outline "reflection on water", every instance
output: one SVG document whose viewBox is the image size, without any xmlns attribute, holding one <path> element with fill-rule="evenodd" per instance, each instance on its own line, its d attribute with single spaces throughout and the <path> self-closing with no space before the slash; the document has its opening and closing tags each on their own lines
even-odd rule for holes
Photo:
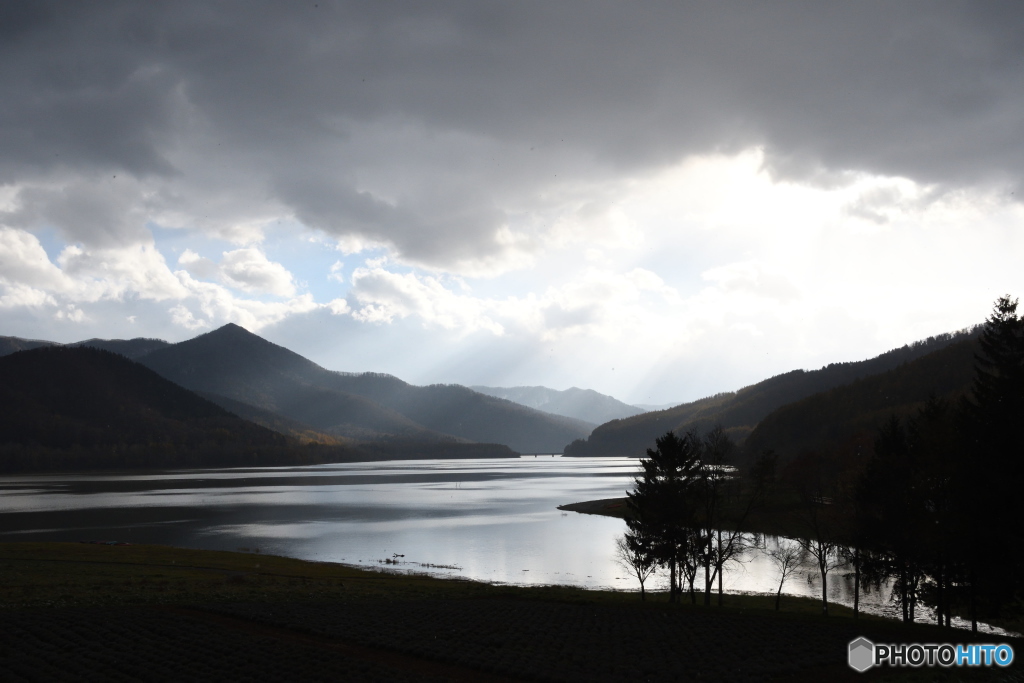
<svg viewBox="0 0 1024 683">
<path fill-rule="evenodd" d="M 116 540 L 222 550 L 257 547 L 263 552 L 306 559 L 375 566 L 397 554 L 405 556 L 398 568 L 512 584 L 564 584 L 634 590 L 637 582 L 614 561 L 614 538 L 625 530 L 622 520 L 557 511 L 559 504 L 621 496 L 631 487 L 638 461 L 624 458 L 523 458 L 517 459 L 434 460 L 339 464 L 301 467 L 180 470 L 141 474 L 32 475 L 0 477 L 0 540 Z M 778 586 L 778 571 L 763 551 L 751 548 L 726 568 L 723 589 L 774 594 Z M 785 582 L 784 595 L 821 596 L 817 571 L 806 567 Z M 829 575 L 830 601 L 852 604 L 853 580 L 840 569 Z M 861 595 L 865 611 L 887 612 L 888 590 Z M 667 577 L 655 576 L 648 587 L 667 587 Z"/>
<path fill-rule="evenodd" d="M 589 586 L 616 586 L 624 582 L 612 560 L 612 540 L 623 527 L 621 520 L 562 513 L 554 508 L 564 502 L 620 496 L 630 485 L 637 461 L 628 459 L 519 458 L 515 459 L 401 461 L 278 468 L 182 470 L 142 474 L 104 474 L 0 477 L 0 540 L 72 540 L 110 539 L 214 549 L 259 548 L 263 552 L 319 560 L 378 566 L 379 561 L 402 553 L 409 569 L 425 570 L 422 564 L 461 568 L 429 571 L 483 580 L 521 584 L 568 583 Z"/>
</svg>

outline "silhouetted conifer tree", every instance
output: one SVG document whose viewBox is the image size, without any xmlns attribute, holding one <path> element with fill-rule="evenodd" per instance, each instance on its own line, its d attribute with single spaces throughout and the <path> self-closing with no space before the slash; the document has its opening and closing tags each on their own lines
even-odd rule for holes
<svg viewBox="0 0 1024 683">
<path fill-rule="evenodd" d="M 979 606 L 996 615 L 1020 593 L 1024 566 L 1024 547 L 1019 500 L 1022 480 L 1020 463 L 1024 455 L 1024 360 L 1024 321 L 1016 315 L 1018 300 L 1005 296 L 999 298 L 984 326 L 975 360 L 975 377 L 970 398 L 962 402 L 960 428 L 965 449 L 959 474 L 962 513 L 965 526 L 963 542 L 966 546 L 967 568 L 972 622 L 976 624 Z"/>
<path fill-rule="evenodd" d="M 699 464 L 700 447 L 691 433 L 680 438 L 670 431 L 656 440 L 656 449 L 647 449 L 647 457 L 640 460 L 642 472 L 634 481 L 635 489 L 627 493 L 628 504 L 633 514 L 627 520 L 628 532 L 625 537 L 631 552 L 650 552 L 660 565 L 668 567 L 670 572 L 670 600 L 675 601 L 677 596 L 677 569 L 692 537 L 687 531 L 694 526 L 694 503 L 689 491 L 694 485 Z"/>
</svg>

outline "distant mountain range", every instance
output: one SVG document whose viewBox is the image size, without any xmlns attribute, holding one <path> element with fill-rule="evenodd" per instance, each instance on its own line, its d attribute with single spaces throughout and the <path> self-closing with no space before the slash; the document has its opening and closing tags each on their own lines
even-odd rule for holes
<svg viewBox="0 0 1024 683">
<path fill-rule="evenodd" d="M 69 347 L 88 347 L 106 350 L 133 359 L 137 358 L 151 351 L 169 346 L 170 343 L 159 339 L 139 338 L 128 340 L 112 339 L 114 340 L 96 339 L 97 338 L 66 344 L 60 344 L 55 342 L 42 340 L 27 340 L 16 337 L 0 336 L 0 357 L 23 350 L 44 347 L 62 346 Z"/>
<path fill-rule="evenodd" d="M 327 370 L 285 348 L 271 343 L 230 323 L 210 333 L 151 352 L 139 358 L 141 363 L 186 388 L 239 401 L 297 420 L 329 434 L 363 440 L 397 437 L 427 441 L 462 441 L 503 444 L 520 453 L 560 453 L 565 444 L 590 432 L 590 425 L 568 418 L 555 416 L 472 391 L 460 385 L 413 386 L 393 376 L 377 373 L 350 374 Z"/>
<path fill-rule="evenodd" d="M 504 399 L 545 412 L 577 419 L 591 424 L 595 426 L 616 419 L 624 418 L 643 413 L 643 409 L 623 403 L 612 397 L 590 390 L 581 389 L 574 387 L 561 391 L 542 386 L 496 387 L 478 386 L 474 385 L 469 388 L 480 393 Z"/>
<path fill-rule="evenodd" d="M 521 453 L 561 453 L 564 445 L 590 432 L 593 424 L 540 411 L 456 385 L 413 386 L 393 376 L 377 373 L 352 374 L 329 371 L 289 350 L 269 342 L 231 323 L 214 331 L 177 344 L 151 339 L 115 340 L 93 339 L 66 345 L 7 337 L 0 338 L 0 355 L 37 347 L 90 347 L 112 351 L 136 360 L 165 378 L 242 417 L 301 441 L 325 444 L 380 442 L 430 444 L 499 444 Z"/>
<path fill-rule="evenodd" d="M 31 443 L 46 451 L 71 447 L 78 439 L 89 448 L 116 446 L 113 452 L 143 453 L 145 444 L 162 444 L 160 433 L 174 434 L 166 455 L 134 455 L 133 463 L 192 462 L 194 453 L 211 453 L 209 423 L 235 421 L 215 429 L 239 454 L 259 440 L 265 448 L 252 450 L 251 459 L 278 447 L 277 460 L 295 462 L 301 448 L 305 461 L 407 457 L 505 457 L 518 453 L 560 453 L 570 456 L 641 456 L 664 432 L 704 431 L 720 423 L 748 455 L 772 448 L 786 458 L 806 449 L 831 448 L 871 434 L 889 414 L 909 415 L 931 395 L 952 400 L 968 391 L 980 327 L 930 338 L 860 362 L 832 364 L 817 370 L 788 372 L 742 389 L 649 413 L 588 389 L 553 390 L 545 387 L 467 387 L 456 385 L 414 386 L 388 374 L 334 372 L 232 324 L 177 344 L 152 339 L 114 340 L 91 339 L 67 345 L 0 336 L 0 380 L 4 415 L 0 437 L 0 468 L 27 454 Z M 184 422 L 161 401 L 176 391 L 188 394 L 195 415 Z M 60 396 L 93 396 L 97 406 L 119 406 L 116 413 L 93 414 Z M 148 379 L 135 378 L 124 363 L 145 372 Z M 136 387 L 146 385 L 153 395 L 139 394 Z M 155 376 L 174 390 L 151 384 Z M 18 363 L 33 367 L 36 379 Z M 108 393 L 95 395 L 92 384 Z M 103 424 L 114 432 L 103 435 Z"/>
<path fill-rule="evenodd" d="M 5 356 L 20 351 L 43 347 L 53 346 L 58 345 L 54 342 L 39 340 L 29 340 L 16 337 L 0 336 L 0 357 Z"/>
<path fill-rule="evenodd" d="M 564 453 L 570 456 L 642 456 L 658 437 L 670 430 L 680 433 L 690 430 L 705 431 L 720 423 L 736 442 L 743 444 L 762 423 L 766 424 L 751 445 L 755 447 L 790 450 L 816 443 L 827 436 L 827 432 L 806 432 L 798 439 L 791 429 L 782 441 L 783 427 L 771 427 L 777 431 L 769 432 L 769 425 L 799 422 L 808 427 L 811 421 L 794 413 L 784 419 L 775 417 L 776 410 L 806 411 L 816 406 L 826 392 L 915 363 L 920 363 L 916 368 L 891 377 L 903 378 L 928 376 L 928 372 L 915 369 L 948 367 L 949 378 L 933 376 L 931 381 L 915 381 L 900 391 L 898 401 L 873 407 L 865 403 L 851 410 L 856 412 L 893 409 L 900 411 L 924 401 L 931 390 L 940 395 L 950 395 L 967 389 L 965 378 L 970 376 L 972 365 L 971 351 L 952 353 L 948 360 L 934 363 L 922 359 L 949 347 L 968 348 L 980 333 L 980 327 L 951 334 L 940 335 L 899 348 L 865 361 L 833 364 L 814 371 L 797 370 L 768 379 L 735 392 L 723 393 L 661 411 L 650 412 L 600 425 L 588 437 L 569 444 Z M 849 427 L 856 423 L 866 430 L 877 427 L 875 419 L 866 417 L 858 423 L 851 415 L 845 413 L 843 419 Z M 838 390 L 834 396 L 847 396 Z"/>
<path fill-rule="evenodd" d="M 298 439 L 278 432 L 296 432 L 308 438 L 302 426 L 272 414 L 256 415 L 270 421 L 275 431 L 246 420 L 122 355 L 85 346 L 50 344 L 0 357 L 0 472 L 27 471 L 293 465 L 349 461 L 420 458 L 513 457 L 517 454 L 504 445 L 460 442 L 452 438 L 429 441 L 397 438 L 361 444 L 327 437 Z M 244 404 L 232 403 L 239 413 L 262 412 Z"/>
<path fill-rule="evenodd" d="M 107 340 L 95 338 L 71 344 L 70 346 L 81 346 L 101 349 L 122 355 L 130 359 L 136 359 L 153 351 L 171 346 L 169 342 L 157 339 L 143 338 L 137 338 L 129 340 Z"/>
</svg>

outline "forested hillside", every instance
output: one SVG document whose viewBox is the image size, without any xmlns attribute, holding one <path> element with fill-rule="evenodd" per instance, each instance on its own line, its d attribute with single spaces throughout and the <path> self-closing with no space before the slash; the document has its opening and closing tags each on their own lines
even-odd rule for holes
<svg viewBox="0 0 1024 683">
<path fill-rule="evenodd" d="M 159 339 L 143 338 L 136 338 L 128 340 L 118 339 L 100 339 L 95 338 L 63 345 L 71 347 L 83 346 L 101 349 L 117 353 L 131 359 L 135 359 L 151 351 L 169 346 L 168 342 Z M 55 342 L 40 340 L 29 340 L 16 337 L 0 337 L 0 357 L 23 350 L 51 346 L 62 346 Z"/>
<path fill-rule="evenodd" d="M 302 425 L 263 415 L 278 430 L 299 432 L 306 444 L 238 417 L 210 401 L 162 377 L 151 370 L 120 355 L 90 347 L 50 346 L 10 354 L 0 359 L 0 471 L 32 471 L 193 467 L 290 465 L 386 459 L 512 457 L 516 454 L 506 447 L 494 444 L 460 443 L 451 438 L 432 442 L 395 438 L 370 444 L 350 444 L 303 433 Z"/>
<path fill-rule="evenodd" d="M 53 342 L 38 340 L 29 340 L 16 337 L 4 336 L 0 336 L 0 357 L 24 350 L 57 345 Z"/>
<path fill-rule="evenodd" d="M 277 456 L 290 445 L 288 438 L 243 420 L 129 360 L 109 352 L 90 348 L 44 347 L 4 356 L 0 362 L 0 469 L 29 469 L 175 466 L 233 462 L 250 463 Z"/>
<path fill-rule="evenodd" d="M 974 357 L 978 350 L 976 339 L 966 339 L 885 372 L 860 379 L 846 385 L 785 405 L 766 416 L 750 434 L 743 446 L 748 453 L 757 453 L 769 448 L 774 450 L 784 459 L 809 449 L 826 450 L 857 435 L 873 436 L 881 425 L 894 414 L 904 418 L 920 410 L 931 394 L 952 404 L 969 390 L 974 371 Z"/>
<path fill-rule="evenodd" d="M 307 424 L 283 416 L 277 413 L 219 395 L 203 392 L 196 392 L 197 394 L 237 416 L 278 433 L 291 437 L 302 443 L 316 443 L 330 445 L 339 445 L 355 443 L 346 438 L 333 436 L 320 431 Z"/>
<path fill-rule="evenodd" d="M 657 437 L 671 430 L 680 433 L 692 429 L 703 432 L 720 423 L 735 442 L 742 443 L 762 419 L 783 406 L 819 393 L 889 370 L 943 348 L 979 336 L 980 327 L 951 334 L 941 335 L 893 350 L 872 359 L 856 362 L 831 364 L 815 371 L 797 370 L 774 377 L 732 393 L 721 394 L 666 410 L 648 413 L 604 424 L 595 429 L 588 439 L 576 441 L 566 448 L 566 455 L 587 456 L 642 455 Z"/>
<path fill-rule="evenodd" d="M 131 359 L 136 359 L 152 351 L 170 346 L 170 343 L 159 339 L 145 338 L 136 338 L 128 340 L 118 339 L 100 339 L 95 338 L 70 344 L 70 346 L 82 346 L 101 349 L 122 355 Z"/>
<path fill-rule="evenodd" d="M 737 459 L 733 443 L 716 428 L 707 433 L 665 434 L 647 452 L 628 498 L 623 552 L 642 584 L 644 573 L 667 563 L 679 579 L 670 592 L 682 592 L 684 577 L 695 598 L 694 576 L 704 567 L 704 604 L 710 606 L 715 575 L 720 576 L 740 530 L 778 533 L 797 540 L 790 553 L 781 549 L 769 554 L 781 572 L 776 608 L 789 561 L 807 562 L 817 573 L 822 615 L 829 614 L 829 571 L 853 573 L 854 609 L 859 609 L 859 591 L 888 582 L 885 594 L 906 623 L 920 619 L 920 605 L 927 605 L 940 626 L 951 626 L 954 615 L 970 620 L 975 632 L 980 618 L 1020 616 L 1024 589 L 1024 532 L 1020 524 L 1020 458 L 1024 450 L 1024 320 L 1017 315 L 1018 299 L 1000 296 L 980 332 L 892 368 L 783 406 L 759 421 Z M 737 464 L 736 474 L 725 474 L 724 463 Z M 596 512 L 603 500 L 584 504 Z"/>
</svg>

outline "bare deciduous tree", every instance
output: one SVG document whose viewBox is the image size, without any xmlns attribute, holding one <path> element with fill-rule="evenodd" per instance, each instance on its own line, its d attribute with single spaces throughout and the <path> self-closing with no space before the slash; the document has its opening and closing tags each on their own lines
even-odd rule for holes
<svg viewBox="0 0 1024 683">
<path fill-rule="evenodd" d="M 781 593 L 786 580 L 804 564 L 807 555 L 800 543 L 782 538 L 775 538 L 775 548 L 769 548 L 766 537 L 763 547 L 765 554 L 779 571 L 780 580 L 777 592 L 775 606 L 776 611 L 780 610 Z"/>
<path fill-rule="evenodd" d="M 616 560 L 623 568 L 635 575 L 640 584 L 642 600 L 645 600 L 645 581 L 656 572 L 657 562 L 653 554 L 646 549 L 642 543 L 630 543 L 624 534 L 616 538 Z"/>
<path fill-rule="evenodd" d="M 822 614 L 828 617 L 828 573 L 843 563 L 839 551 L 837 524 L 833 503 L 837 478 L 831 466 L 820 454 L 808 453 L 798 457 L 792 465 L 800 502 L 798 514 L 806 533 L 799 539 L 800 545 L 815 562 L 820 573 L 822 584 Z"/>
</svg>

